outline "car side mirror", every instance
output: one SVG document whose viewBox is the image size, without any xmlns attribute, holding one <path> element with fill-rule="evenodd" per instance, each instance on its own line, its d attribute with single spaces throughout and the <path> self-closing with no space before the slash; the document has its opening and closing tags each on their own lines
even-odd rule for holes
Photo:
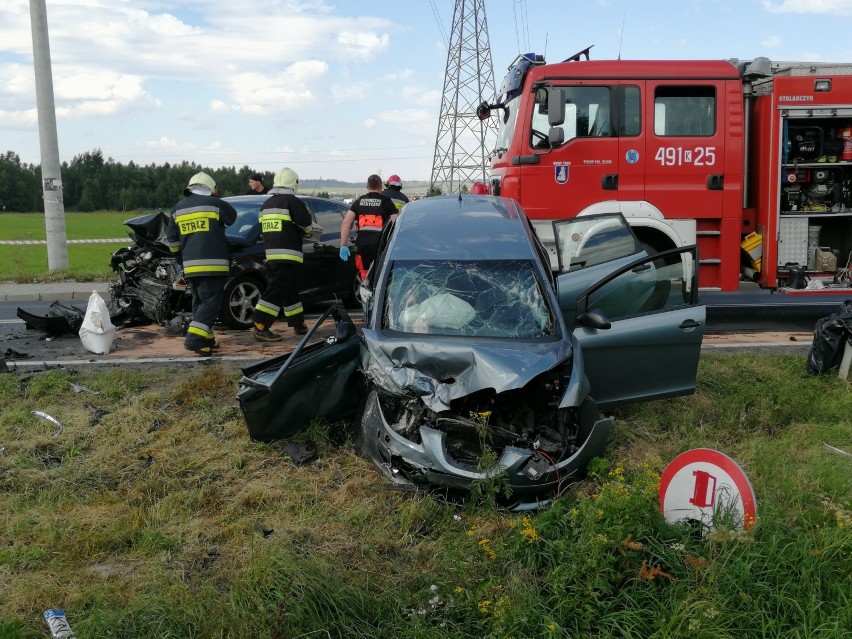
<svg viewBox="0 0 852 639">
<path fill-rule="evenodd" d="M 336 326 L 336 339 L 337 343 L 346 341 L 356 335 L 356 327 L 350 322 L 341 321 Z"/>
<path fill-rule="evenodd" d="M 564 123 L 566 110 L 562 92 L 559 88 L 551 87 L 547 89 L 547 101 L 548 107 L 547 111 L 548 119 L 548 123 L 550 127 L 555 127 Z"/>
<path fill-rule="evenodd" d="M 595 309 L 581 313 L 577 318 L 577 324 L 591 328 L 602 330 L 606 330 L 611 328 L 611 322 L 603 311 Z"/>
<path fill-rule="evenodd" d="M 559 126 L 554 126 L 549 129 L 548 136 L 548 140 L 551 147 L 559 146 L 563 144 L 565 140 L 564 129 Z"/>
</svg>

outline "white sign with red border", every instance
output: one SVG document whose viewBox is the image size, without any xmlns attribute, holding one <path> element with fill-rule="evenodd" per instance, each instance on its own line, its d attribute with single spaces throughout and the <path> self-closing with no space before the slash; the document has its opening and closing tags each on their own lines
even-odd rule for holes
<svg viewBox="0 0 852 639">
<path fill-rule="evenodd" d="M 709 449 L 693 449 L 678 456 L 669 464 L 662 474 L 659 487 L 660 508 L 666 520 L 671 523 L 693 520 L 700 522 L 710 529 L 723 522 L 745 530 L 751 529 L 757 519 L 756 498 L 749 480 L 737 464 L 729 457 L 720 452 Z"/>
</svg>

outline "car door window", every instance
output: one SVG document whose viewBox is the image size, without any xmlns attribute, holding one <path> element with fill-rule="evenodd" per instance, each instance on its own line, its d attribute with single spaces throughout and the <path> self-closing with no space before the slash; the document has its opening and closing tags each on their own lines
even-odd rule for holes
<svg viewBox="0 0 852 639">
<path fill-rule="evenodd" d="M 697 292 L 697 252 L 694 246 L 689 249 L 676 249 L 653 255 L 653 259 L 645 258 L 618 271 L 580 297 L 577 309 L 578 313 L 590 310 L 603 311 L 610 321 L 650 313 L 665 311 L 695 304 Z"/>
<path fill-rule="evenodd" d="M 323 241 L 328 241 L 339 240 L 340 236 L 340 229 L 344 214 L 349 209 L 346 205 L 332 201 L 318 200 L 312 200 L 311 204 L 314 211 L 317 223 L 323 228 L 321 239 Z"/>
<path fill-rule="evenodd" d="M 559 272 L 570 272 L 593 266 L 638 253 L 640 249 L 636 238 L 626 221 L 620 213 L 586 216 L 565 220 L 560 220 L 553 223 L 554 235 L 556 242 Z"/>
</svg>

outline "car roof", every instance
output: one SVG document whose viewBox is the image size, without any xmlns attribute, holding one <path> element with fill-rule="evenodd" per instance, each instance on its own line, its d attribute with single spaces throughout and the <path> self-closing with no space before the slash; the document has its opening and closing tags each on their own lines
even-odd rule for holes
<svg viewBox="0 0 852 639">
<path fill-rule="evenodd" d="M 404 259 L 459 260 L 538 259 L 530 226 L 522 210 L 513 200 L 507 198 L 464 194 L 423 198 L 406 204 L 398 218 L 390 258 L 396 260 Z"/>
</svg>

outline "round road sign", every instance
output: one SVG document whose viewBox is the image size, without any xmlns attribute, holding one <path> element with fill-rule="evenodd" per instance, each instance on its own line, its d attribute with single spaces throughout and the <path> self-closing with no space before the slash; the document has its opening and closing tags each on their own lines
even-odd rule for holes
<svg viewBox="0 0 852 639">
<path fill-rule="evenodd" d="M 749 531 L 756 521 L 756 498 L 749 480 L 737 464 L 729 457 L 720 452 L 709 449 L 693 449 L 678 456 L 665 468 L 660 481 L 659 492 L 660 508 L 666 520 L 672 523 L 691 520 L 699 521 L 711 530 L 722 523 Z"/>
</svg>

